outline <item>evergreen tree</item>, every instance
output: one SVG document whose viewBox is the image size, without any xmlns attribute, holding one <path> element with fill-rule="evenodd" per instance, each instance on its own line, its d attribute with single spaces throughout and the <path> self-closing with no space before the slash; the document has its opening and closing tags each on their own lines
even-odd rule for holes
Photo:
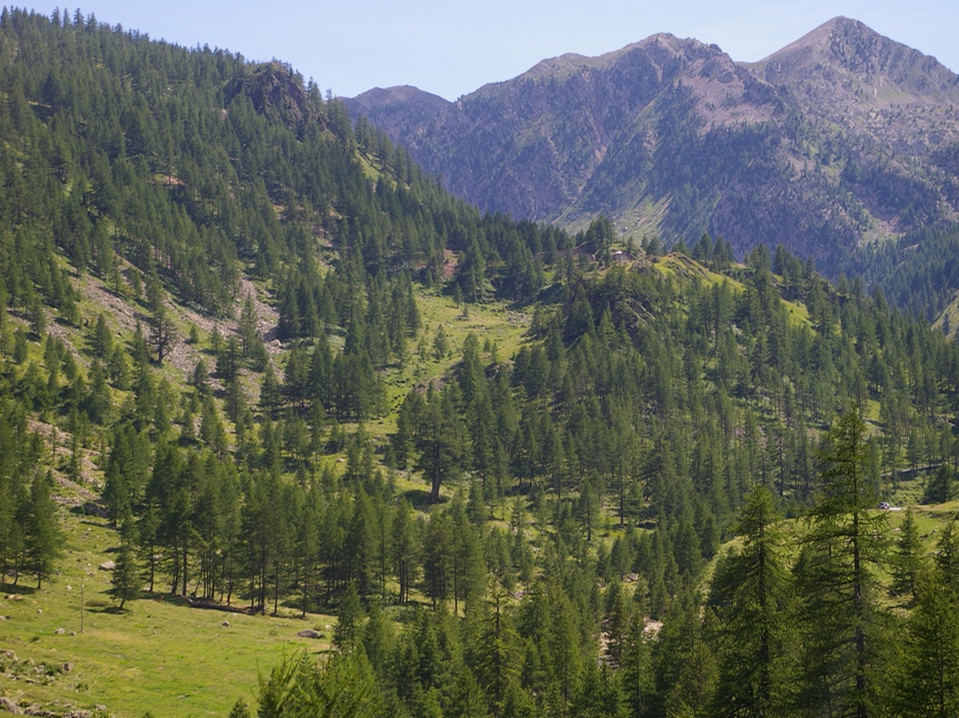
<svg viewBox="0 0 959 718">
<path fill-rule="evenodd" d="M 698 602 L 688 591 L 684 591 L 669 608 L 653 652 L 653 671 L 655 682 L 654 715 L 690 715 L 705 714 L 714 699 L 717 679 L 717 667 L 716 660 L 706 642 Z"/>
<path fill-rule="evenodd" d="M 923 545 L 912 509 L 907 509 L 896 544 L 896 551 L 892 559 L 892 564 L 891 568 L 893 579 L 890 589 L 890 595 L 901 597 L 907 605 L 911 604 L 916 591 L 916 587 L 924 568 Z"/>
<path fill-rule="evenodd" d="M 178 331 L 172 315 L 161 299 L 157 304 L 150 318 L 150 335 L 157 359 L 157 364 L 162 365 L 163 361 L 179 337 Z"/>
<path fill-rule="evenodd" d="M 944 462 L 928 481 L 923 494 L 922 502 L 925 504 L 936 504 L 948 502 L 955 496 L 955 470 Z"/>
<path fill-rule="evenodd" d="M 874 489 L 866 480 L 866 453 L 865 426 L 858 412 L 852 411 L 839 418 L 826 438 L 821 454 L 823 467 L 817 504 L 809 515 L 809 530 L 795 571 L 802 605 L 801 624 L 803 646 L 800 703 L 808 711 L 855 715 L 863 718 L 878 713 L 875 697 L 880 686 L 878 677 L 881 643 L 881 618 L 876 609 L 877 573 L 885 558 L 886 515 L 869 512 L 877 504 Z"/>
<path fill-rule="evenodd" d="M 118 608 L 122 610 L 127 600 L 135 599 L 140 589 L 140 574 L 136 556 L 136 529 L 132 514 L 127 514 L 122 520 L 120 526 L 120 544 L 111 578 L 111 588 L 108 593 L 119 604 Z"/>
<path fill-rule="evenodd" d="M 519 636 L 510 624 L 510 619 L 506 616 L 502 606 L 502 594 L 496 592 L 492 609 L 485 615 L 482 629 L 478 634 L 475 642 L 469 648 L 470 664 L 474 669 L 478 681 L 483 690 L 489 710 L 493 715 L 505 715 L 511 689 L 515 688 L 521 666 L 521 658 Z"/>
<path fill-rule="evenodd" d="M 410 589 L 415 576 L 415 570 L 417 555 L 417 546 L 416 525 L 413 518 L 412 509 L 408 501 L 403 499 L 394 513 L 391 544 L 394 554 L 394 571 L 398 584 L 398 599 L 400 603 L 405 603 L 409 598 Z"/>
<path fill-rule="evenodd" d="M 418 430 L 421 455 L 417 467 L 421 469 L 430 483 L 430 501 L 439 500 L 441 484 L 457 476 L 466 447 L 466 435 L 450 389 L 437 392 L 431 388 L 427 400 L 427 405 Z"/>
<path fill-rule="evenodd" d="M 790 626 L 790 587 L 783 559 L 782 537 L 777 529 L 772 497 L 764 486 L 758 484 L 747 494 L 737 529 L 743 539 L 743 547 L 721 560 L 713 577 L 707 605 L 715 611 L 718 621 L 716 640 L 719 677 L 713 712 L 716 716 L 762 716 L 783 714 L 788 704 L 791 672 L 790 648 L 795 642 Z"/>
<path fill-rule="evenodd" d="M 454 539 L 452 523 L 444 512 L 433 516 L 427 526 L 423 540 L 423 561 L 424 593 L 430 598 L 435 609 L 449 598 L 452 586 L 453 543 Z"/>
<path fill-rule="evenodd" d="M 230 713 L 228 714 L 228 718 L 252 718 L 248 705 L 243 700 L 238 698 L 232 707 Z"/>
<path fill-rule="evenodd" d="M 41 588 L 43 580 L 53 573 L 55 561 L 62 552 L 64 537 L 57 518 L 55 505 L 51 496 L 52 478 L 50 474 L 37 471 L 30 487 L 29 503 L 24 541 L 29 569 L 37 580 L 37 589 Z"/>
<path fill-rule="evenodd" d="M 903 663 L 896 678 L 897 715 L 945 718 L 959 714 L 959 595 L 939 571 L 922 579 L 917 586 L 915 607 L 906 622 Z"/>
<path fill-rule="evenodd" d="M 269 678 L 260 680 L 257 710 L 258 718 L 282 718 L 295 716 L 323 718 L 346 716 L 353 718 L 372 718 L 382 714 L 383 707 L 379 698 L 375 676 L 362 650 L 339 655 L 328 661 L 314 664 L 305 653 L 298 657 L 286 660 L 272 669 Z"/>
<path fill-rule="evenodd" d="M 361 622 L 364 616 L 359 594 L 354 582 L 350 581 L 340 601 L 340 605 L 337 617 L 337 622 L 333 632 L 332 642 L 341 652 L 351 652 L 358 645 L 362 635 L 362 627 Z"/>
</svg>

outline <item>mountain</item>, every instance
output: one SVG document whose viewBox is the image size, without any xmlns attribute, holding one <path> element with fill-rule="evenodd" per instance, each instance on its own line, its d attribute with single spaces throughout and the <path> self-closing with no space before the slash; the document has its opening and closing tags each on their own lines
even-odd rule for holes
<svg viewBox="0 0 959 718">
<path fill-rule="evenodd" d="M 407 87 L 371 91 L 347 101 L 352 113 L 363 114 L 405 146 L 427 171 L 440 175 L 449 189 L 484 209 L 581 228 L 601 213 L 610 216 L 621 233 L 638 238 L 657 231 L 666 241 L 694 242 L 705 232 L 728 239 L 739 253 L 758 243 L 783 243 L 793 251 L 815 258 L 831 272 L 864 241 L 894 235 L 959 217 L 959 78 L 934 59 L 879 35 L 858 21 L 837 17 L 758 64 L 736 63 L 716 46 L 660 34 L 598 58 L 567 55 L 544 61 L 511 81 L 489 84 L 451 104 Z"/>
<path fill-rule="evenodd" d="M 957 603 L 916 587 L 954 579 L 955 409 L 959 400 L 959 345 L 848 280 L 834 287 L 786 249 L 758 247 L 736 264 L 725 241 L 700 237 L 686 253 L 622 248 L 609 220 L 596 220 L 580 237 L 552 227 L 479 212 L 424 175 L 403 150 L 282 63 L 252 63 L 226 51 L 180 48 L 83 17 L 0 10 L 0 506 L 0 705 L 12 714 L 67 716 L 251 715 L 243 701 L 255 694 L 259 716 L 340 714 L 370 716 L 478 716 L 715 715 L 736 704 L 745 712 L 793 716 L 854 713 L 865 681 L 889 715 L 934 713 L 942 686 L 959 685 L 959 669 L 934 660 L 959 637 L 921 628 L 957 625 Z M 698 53 L 706 81 L 647 102 L 663 114 L 684 97 L 762 95 L 770 87 L 710 48 L 662 36 L 629 50 L 652 98 L 661 71 L 680 76 L 685 56 Z M 922 530 L 876 508 L 879 499 L 916 503 L 922 496 Z M 780 540 L 776 510 L 812 519 Z M 857 639 L 856 602 L 880 630 Z M 742 117 L 730 113 L 706 132 L 732 132 Z M 881 550 L 901 521 L 902 538 L 895 558 Z M 551 76 L 582 61 L 567 58 L 536 70 Z M 772 101 L 755 105 L 773 119 L 784 109 Z M 955 235 L 915 240 L 955 247 Z M 865 661 L 857 648 L 885 658 Z"/>
</svg>

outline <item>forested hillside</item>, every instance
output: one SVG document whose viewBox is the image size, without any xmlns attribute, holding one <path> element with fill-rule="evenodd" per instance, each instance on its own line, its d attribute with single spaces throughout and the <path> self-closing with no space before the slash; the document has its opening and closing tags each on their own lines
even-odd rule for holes
<svg viewBox="0 0 959 718">
<path fill-rule="evenodd" d="M 865 279 L 883 293 L 892 305 L 933 322 L 949 336 L 954 337 L 959 326 L 956 299 L 959 292 L 959 269 L 956 264 L 959 250 L 959 228 L 954 224 L 907 234 L 895 241 L 864 248 L 853 271 L 861 272 Z"/>
<path fill-rule="evenodd" d="M 598 218 L 579 234 L 480 212 L 447 194 L 384 136 L 281 63 L 253 64 L 222 50 L 178 48 L 77 13 L 49 18 L 5 8 L 0 17 L 0 563 L 10 614 L 0 625 L 0 664 L 0 693 L 32 710 L 140 715 L 179 694 L 182 711 L 211 714 L 420 716 L 953 715 L 959 699 L 955 509 L 959 348 L 922 320 L 893 311 L 858 280 L 831 285 L 786 250 L 758 247 L 736 264 L 729 242 L 708 237 L 664 255 L 655 237 L 627 252 L 609 220 Z M 66 578 L 107 553 L 92 548 L 91 530 L 110 536 L 109 594 L 88 615 L 98 641 L 143 630 L 161 656 L 168 631 L 155 616 L 228 609 L 246 617 L 301 616 L 321 630 L 336 615 L 322 658 L 305 651 L 275 667 L 252 664 L 228 703 L 202 695 L 219 676 L 199 660 L 180 684 L 140 695 L 122 675 L 125 649 L 97 659 L 33 626 L 74 598 Z M 928 505 L 905 518 L 876 510 L 879 499 Z M 176 645 L 177 662 L 191 665 L 209 646 Z M 216 634 L 220 653 L 239 652 L 239 638 Z M 116 700 L 100 710 L 99 690 Z"/>
</svg>

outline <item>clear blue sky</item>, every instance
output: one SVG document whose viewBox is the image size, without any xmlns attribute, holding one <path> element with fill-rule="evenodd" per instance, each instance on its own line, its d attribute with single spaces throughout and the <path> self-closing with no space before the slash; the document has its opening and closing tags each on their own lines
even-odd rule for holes
<svg viewBox="0 0 959 718">
<path fill-rule="evenodd" d="M 352 96 L 370 88 L 409 84 L 452 100 L 489 82 L 511 79 L 542 59 L 570 52 L 596 56 L 662 31 L 717 44 L 737 61 L 757 61 L 836 15 L 860 19 L 875 30 L 937 58 L 953 71 L 959 71 L 959 3 L 954 0 L 714 0 L 474 0 L 468 3 L 447 0 L 86 0 L 80 6 L 85 15 L 93 12 L 98 20 L 190 47 L 206 44 L 238 52 L 251 60 L 281 59 L 338 96 Z M 25 2 L 27 7 L 47 15 L 63 3 Z M 72 14 L 77 3 L 66 5 Z"/>
</svg>

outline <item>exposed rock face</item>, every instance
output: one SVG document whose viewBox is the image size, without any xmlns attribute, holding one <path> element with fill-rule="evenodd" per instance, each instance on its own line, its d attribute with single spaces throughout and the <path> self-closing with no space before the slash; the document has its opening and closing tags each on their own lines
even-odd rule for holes
<svg viewBox="0 0 959 718">
<path fill-rule="evenodd" d="M 241 92 L 246 94 L 257 111 L 268 116 L 279 115 L 294 123 L 316 120 L 316 112 L 302 86 L 301 79 L 296 76 L 292 69 L 274 61 L 256 66 L 250 74 L 236 80 L 226 89 L 227 99 L 231 100 Z"/>
<path fill-rule="evenodd" d="M 735 63 L 716 46 L 661 34 L 597 58 L 567 55 L 544 61 L 511 81 L 487 85 L 453 103 L 409 87 L 372 90 L 347 102 L 352 112 L 363 114 L 406 145 L 427 170 L 440 175 L 451 190 L 487 210 L 582 227 L 601 212 L 611 217 L 620 232 L 637 236 L 657 231 L 667 240 L 695 241 L 704 232 L 726 237 L 740 252 L 760 242 L 785 244 L 795 251 L 833 264 L 863 241 L 959 217 L 959 78 L 932 58 L 881 36 L 855 20 L 836 18 L 758 64 Z"/>
</svg>

